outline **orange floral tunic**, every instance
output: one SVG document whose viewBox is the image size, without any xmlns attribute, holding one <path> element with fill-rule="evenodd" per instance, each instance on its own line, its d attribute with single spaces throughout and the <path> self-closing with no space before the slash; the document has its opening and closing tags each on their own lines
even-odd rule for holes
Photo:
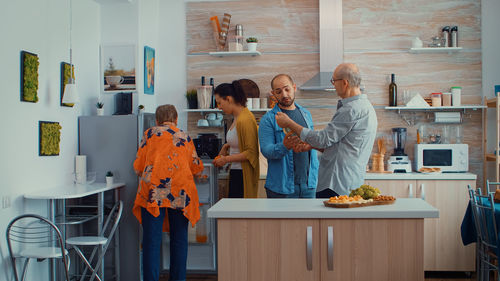
<svg viewBox="0 0 500 281">
<path fill-rule="evenodd" d="M 155 217 L 160 215 L 159 207 L 165 207 L 175 209 L 182 209 L 185 216 L 194 226 L 200 217 L 198 193 L 194 181 L 193 175 L 203 171 L 203 164 L 197 154 L 191 138 L 183 131 L 173 126 L 155 126 L 146 131 L 140 144 L 134 164 L 134 169 L 140 177 L 137 194 L 133 208 L 133 213 L 142 225 L 141 207 L 145 209 Z M 169 231 L 168 216 L 164 217 L 163 231 Z"/>
</svg>

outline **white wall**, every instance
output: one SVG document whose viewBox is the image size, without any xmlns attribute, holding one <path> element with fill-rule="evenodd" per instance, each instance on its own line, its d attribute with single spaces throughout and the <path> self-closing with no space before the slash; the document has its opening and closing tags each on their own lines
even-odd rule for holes
<svg viewBox="0 0 500 281">
<path fill-rule="evenodd" d="M 159 22 L 159 57 L 158 64 L 161 75 L 159 78 L 158 92 L 160 93 L 157 98 L 158 104 L 172 104 L 176 106 L 179 116 L 178 125 L 182 130 L 187 130 L 187 115 L 183 110 L 187 109 L 187 104 L 185 96 L 186 90 L 186 28 L 185 5 L 184 1 L 161 1 L 159 8 L 160 13 Z"/>
<path fill-rule="evenodd" d="M 500 17 L 497 15 L 500 10 L 500 1 L 496 0 L 481 0 L 481 11 L 482 53 L 482 90 L 484 98 L 490 98 L 494 96 L 494 85 L 500 85 L 500 54 L 499 50 L 500 46 L 500 34 L 497 29 L 500 25 Z M 495 127 L 497 123 L 494 110 L 488 110 L 488 117 L 487 135 L 488 145 L 487 152 L 491 153 L 499 147 L 495 144 L 496 136 L 496 130 L 500 129 Z M 490 180 L 494 180 L 495 170 L 494 163 L 490 161 L 485 169 L 488 169 L 488 177 Z"/>
<path fill-rule="evenodd" d="M 23 200 L 23 194 L 29 191 L 48 188 L 72 182 L 71 174 L 74 168 L 74 157 L 77 153 L 77 117 L 82 114 L 86 115 L 91 113 L 98 93 L 98 49 L 100 37 L 100 9 L 98 4 L 91 0 L 83 0 L 73 1 L 73 62 L 76 68 L 76 81 L 82 103 L 73 108 L 59 106 L 60 86 L 60 65 L 62 61 L 69 62 L 69 0 L 19 0 L 17 1 L 2 1 L 0 11 L 0 37 L 2 41 L 0 48 L 0 79 L 2 87 L 2 109 L 0 113 L 0 122 L 2 131 L 0 167 L 2 182 L 0 186 L 0 197 L 7 196 L 11 197 L 11 208 L 2 209 L 0 203 L 0 232 L 2 236 L 0 246 L 0 281 L 13 280 L 4 234 L 8 222 L 17 215 L 28 212 L 36 212 L 47 216 L 46 205 L 40 202 Z M 22 49 L 39 55 L 39 101 L 35 103 L 20 102 L 20 53 Z M 38 120 L 59 122 L 62 127 L 61 134 L 60 155 L 51 157 L 38 157 Z M 28 280 L 48 280 L 46 262 L 38 263 L 34 262 L 30 266 Z"/>
</svg>

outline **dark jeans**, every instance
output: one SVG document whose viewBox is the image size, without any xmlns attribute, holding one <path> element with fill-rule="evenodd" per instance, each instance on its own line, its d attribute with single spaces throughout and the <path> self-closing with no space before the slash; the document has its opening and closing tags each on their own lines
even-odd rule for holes
<svg viewBox="0 0 500 281">
<path fill-rule="evenodd" d="M 186 269 L 188 246 L 188 240 L 187 236 L 188 226 L 188 220 L 183 214 L 183 210 L 177 210 L 164 208 L 160 208 L 160 215 L 156 218 L 143 208 L 141 210 L 142 217 L 143 237 L 143 281 L 159 281 L 161 247 L 162 243 L 162 230 L 165 214 L 167 211 L 169 220 L 170 230 L 170 281 L 184 281 L 186 278 Z"/>
<path fill-rule="evenodd" d="M 231 169 L 229 173 L 229 185 L 228 198 L 244 198 L 244 189 L 243 178 L 243 174 L 242 170 L 235 169 Z"/>
<path fill-rule="evenodd" d="M 267 198 L 315 198 L 316 194 L 314 188 L 311 189 L 307 188 L 306 184 L 295 184 L 294 189 L 294 193 L 290 194 L 285 194 L 277 193 L 267 188 L 265 188 L 267 196 Z"/>
<path fill-rule="evenodd" d="M 336 192 L 330 189 L 326 189 L 318 192 L 316 192 L 316 198 L 325 198 L 329 199 L 330 197 L 339 196 Z"/>
</svg>

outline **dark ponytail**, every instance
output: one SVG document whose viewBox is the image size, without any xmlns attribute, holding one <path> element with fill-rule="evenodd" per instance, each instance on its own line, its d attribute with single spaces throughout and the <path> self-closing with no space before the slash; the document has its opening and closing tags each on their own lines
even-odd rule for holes
<svg viewBox="0 0 500 281">
<path fill-rule="evenodd" d="M 234 101 L 238 104 L 242 106 L 246 107 L 247 99 L 246 95 L 244 93 L 240 84 L 237 80 L 236 80 L 231 83 L 232 84 L 226 83 L 225 83 L 218 85 L 215 89 L 215 94 L 220 96 L 220 97 L 225 99 L 229 96 L 233 97 Z"/>
</svg>

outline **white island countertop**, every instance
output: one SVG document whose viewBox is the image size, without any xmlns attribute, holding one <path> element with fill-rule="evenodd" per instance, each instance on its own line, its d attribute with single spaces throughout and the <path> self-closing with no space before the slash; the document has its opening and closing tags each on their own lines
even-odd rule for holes
<svg viewBox="0 0 500 281">
<path fill-rule="evenodd" d="M 325 207 L 323 203 L 324 199 L 230 199 L 224 198 L 218 202 L 208 210 L 208 217 L 215 218 L 320 218 L 423 218 L 439 218 L 439 211 L 425 201 L 419 198 L 398 198 L 394 204 L 351 208 L 337 208 Z"/>
<path fill-rule="evenodd" d="M 365 180 L 477 180 L 477 175 L 470 173 L 426 173 L 413 172 L 411 173 L 377 173 L 367 172 L 365 176 Z"/>
</svg>

